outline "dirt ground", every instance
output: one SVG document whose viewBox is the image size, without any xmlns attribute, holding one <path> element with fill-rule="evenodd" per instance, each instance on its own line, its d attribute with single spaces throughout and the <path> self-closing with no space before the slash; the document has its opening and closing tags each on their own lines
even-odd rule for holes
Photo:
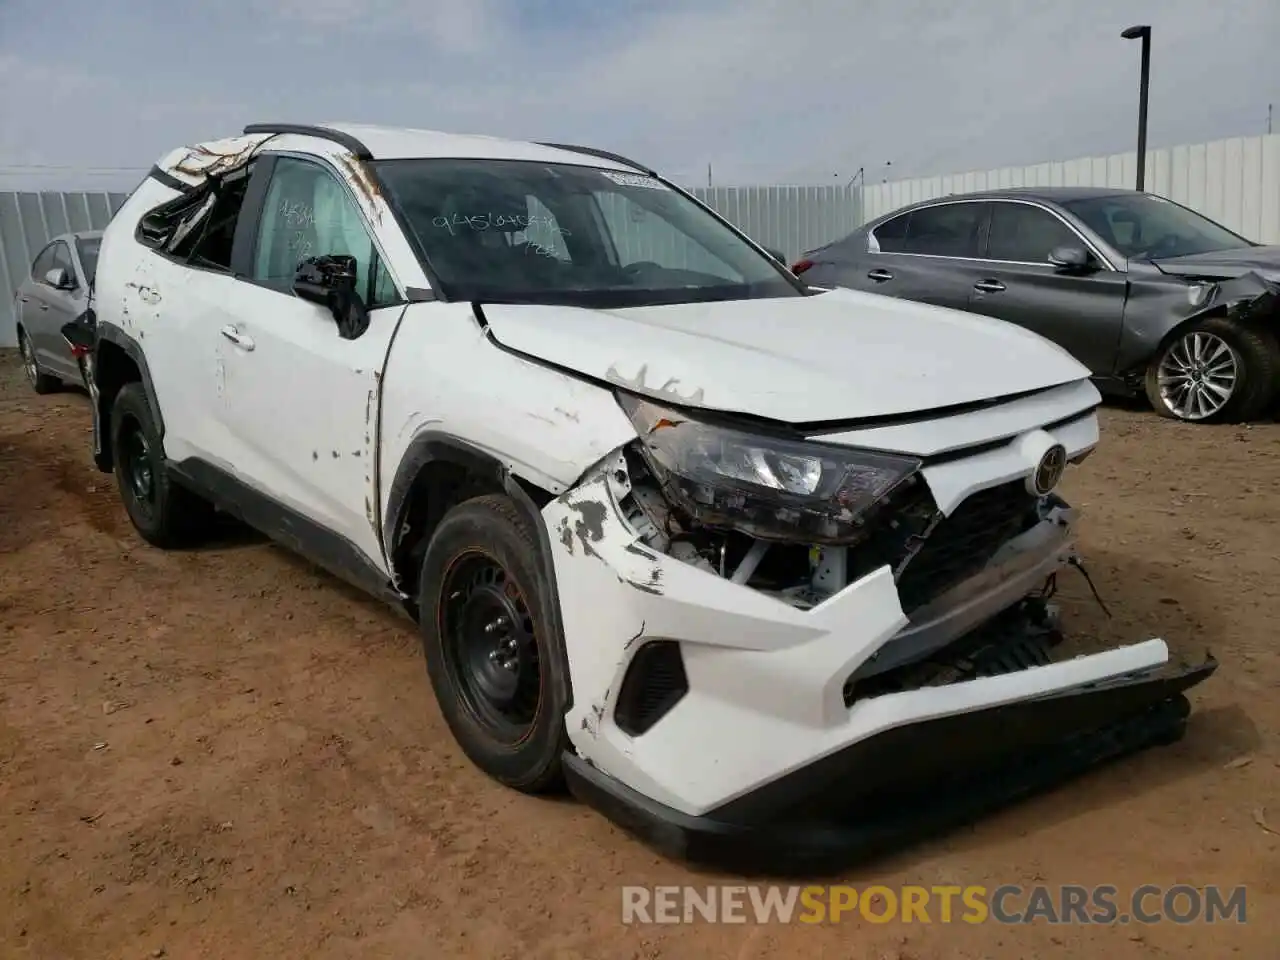
<svg viewBox="0 0 1280 960">
<path fill-rule="evenodd" d="M 1193 696 L 1195 711 L 1186 740 L 1113 766 L 942 839 L 847 873 L 851 884 L 1113 884 L 1125 892 L 1146 883 L 1249 886 L 1247 924 L 1110 926 L 888 924 L 623 926 L 621 885 L 717 883 L 662 859 L 574 802 L 527 798 L 504 790 L 477 773 L 453 744 L 434 705 L 413 626 L 285 552 L 250 537 L 202 551 L 167 555 L 140 543 L 119 505 L 113 479 L 91 469 L 87 397 L 71 392 L 40 398 L 29 392 L 11 353 L 0 362 L 0 956 L 41 958 L 243 957 L 620 958 L 835 958 L 1272 957 L 1280 937 L 1280 669 L 1276 625 L 1280 618 L 1280 424 L 1196 429 L 1136 411 L 1105 410 L 1103 446 L 1069 478 L 1067 496 L 1087 511 L 1082 543 L 1091 574 L 1115 616 L 1106 621 L 1078 577 L 1066 577 L 1059 594 L 1072 629 L 1133 639 L 1156 634 L 1183 651 L 1210 648 L 1223 665 Z"/>
</svg>

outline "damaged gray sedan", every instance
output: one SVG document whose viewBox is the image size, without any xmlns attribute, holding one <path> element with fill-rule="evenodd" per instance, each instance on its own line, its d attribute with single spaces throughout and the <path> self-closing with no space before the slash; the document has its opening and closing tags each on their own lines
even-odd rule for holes
<svg viewBox="0 0 1280 960">
<path fill-rule="evenodd" d="M 1280 380 L 1280 246 L 1262 246 L 1179 204 L 1153 194 L 1108 188 L 1037 187 L 950 196 L 914 204 L 873 220 L 847 237 L 805 254 L 792 268 L 814 287 L 841 286 L 955 308 L 1014 323 L 1056 342 L 1089 368 L 1099 389 L 1114 395 L 1145 396 L 1162 416 L 1197 422 L 1253 420 L 1274 407 Z"/>
</svg>

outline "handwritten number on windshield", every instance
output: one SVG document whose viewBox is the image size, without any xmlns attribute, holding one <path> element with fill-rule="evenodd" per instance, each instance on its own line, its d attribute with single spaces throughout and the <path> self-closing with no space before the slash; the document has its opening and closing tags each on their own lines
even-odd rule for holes
<svg viewBox="0 0 1280 960">
<path fill-rule="evenodd" d="M 491 229 L 514 228 L 518 231 L 531 230 L 547 230 L 559 236 L 570 236 L 569 231 L 560 228 L 553 217 L 489 213 L 472 215 L 455 214 L 451 217 L 441 216 L 435 217 L 432 222 L 436 228 L 448 231 L 452 237 L 462 230 L 485 231 Z"/>
</svg>

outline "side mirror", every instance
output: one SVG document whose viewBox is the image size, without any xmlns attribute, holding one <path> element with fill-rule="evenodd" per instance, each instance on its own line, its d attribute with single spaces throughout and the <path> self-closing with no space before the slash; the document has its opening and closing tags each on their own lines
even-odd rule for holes
<svg viewBox="0 0 1280 960">
<path fill-rule="evenodd" d="M 765 247 L 765 251 L 776 260 L 786 266 L 787 266 L 787 260 L 785 255 L 773 248 Z"/>
<path fill-rule="evenodd" d="M 75 284 L 72 277 L 65 268 L 58 267 L 48 270 L 45 275 L 44 280 L 49 286 L 59 290 L 69 290 L 74 288 Z"/>
<path fill-rule="evenodd" d="M 338 326 L 340 337 L 351 340 L 356 339 L 366 331 L 370 322 L 367 307 L 356 289 L 357 265 L 355 258 L 349 255 L 329 255 L 309 258 L 300 263 L 294 276 L 293 291 L 298 297 L 328 308 Z"/>
<path fill-rule="evenodd" d="M 1048 259 L 1051 264 L 1063 271 L 1070 272 L 1084 272 L 1090 270 L 1093 265 L 1093 259 L 1087 250 L 1081 247 L 1071 246 L 1062 246 L 1054 249 L 1050 254 Z"/>
</svg>

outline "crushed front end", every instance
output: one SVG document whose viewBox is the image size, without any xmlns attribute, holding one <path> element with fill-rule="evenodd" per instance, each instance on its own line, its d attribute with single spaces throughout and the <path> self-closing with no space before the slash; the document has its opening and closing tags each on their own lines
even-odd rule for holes
<svg viewBox="0 0 1280 960">
<path fill-rule="evenodd" d="M 922 423 L 898 423 L 835 435 L 801 437 L 622 397 L 640 438 L 600 463 L 577 486 L 546 506 L 573 693 L 567 720 L 574 751 L 565 763 L 573 791 L 672 855 L 753 869 L 802 869 L 874 853 L 965 820 L 1116 756 L 1180 737 L 1190 708 L 1182 692 L 1211 674 L 1215 664 L 1173 665 L 1165 642 L 1154 638 L 1081 656 L 1066 656 L 1050 590 L 1057 573 L 1074 562 L 1074 511 L 1053 490 L 1068 462 L 1084 459 L 1097 443 L 1096 391 L 1084 382 Z"/>
</svg>

